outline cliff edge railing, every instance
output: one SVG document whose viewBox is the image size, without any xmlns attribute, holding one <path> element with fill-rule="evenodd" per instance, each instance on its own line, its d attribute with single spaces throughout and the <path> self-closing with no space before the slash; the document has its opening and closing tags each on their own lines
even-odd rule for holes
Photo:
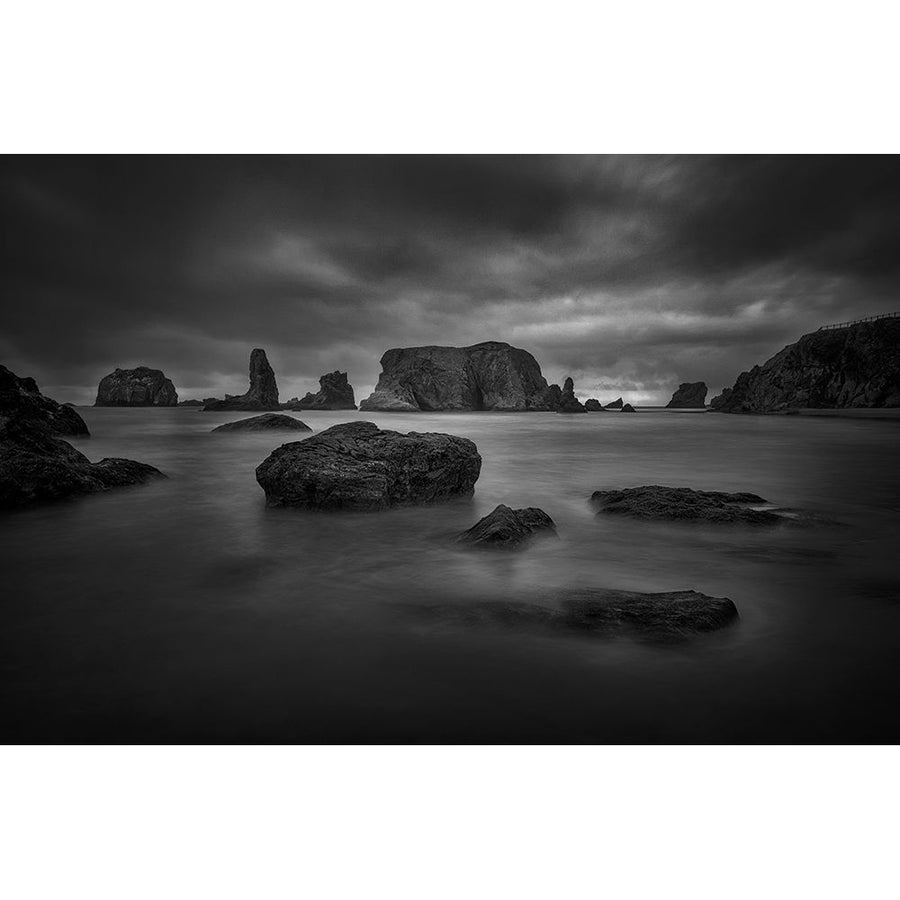
<svg viewBox="0 0 900 900">
<path fill-rule="evenodd" d="M 855 320 L 832 324 L 821 326 L 817 331 L 840 329 L 867 322 L 890 318 L 896 318 L 900 317 L 900 311 L 897 312 L 887 313 L 860 318 Z"/>
</svg>

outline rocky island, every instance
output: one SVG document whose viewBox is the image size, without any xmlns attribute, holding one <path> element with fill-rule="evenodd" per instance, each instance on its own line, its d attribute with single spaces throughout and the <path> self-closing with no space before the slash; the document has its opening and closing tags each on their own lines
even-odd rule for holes
<svg viewBox="0 0 900 900">
<path fill-rule="evenodd" d="M 734 385 L 712 400 L 710 406 L 715 412 L 736 413 L 776 413 L 805 408 L 900 408 L 900 315 L 871 321 L 862 321 L 839 327 L 828 327 L 806 335 L 783 349 L 764 363 L 740 374 Z"/>
<path fill-rule="evenodd" d="M 347 372 L 334 371 L 323 375 L 319 378 L 320 390 L 316 394 L 308 393 L 301 399 L 295 399 L 283 405 L 285 409 L 294 410 L 333 410 L 356 409 L 354 391 L 348 380 Z"/>
<path fill-rule="evenodd" d="M 381 359 L 382 371 L 374 392 L 359 405 L 365 411 L 514 411 L 555 410 L 559 404 L 559 387 L 548 385 L 535 358 L 526 351 L 502 342 L 490 341 L 467 347 L 450 347 L 428 346 L 387 350 Z"/>
<path fill-rule="evenodd" d="M 705 402 L 708 390 L 706 382 L 701 381 L 692 383 L 681 383 L 665 408 L 678 409 L 700 409 L 705 408 Z"/>
<path fill-rule="evenodd" d="M 225 399 L 206 402 L 203 411 L 272 411 L 280 409 L 278 398 L 278 390 L 274 372 L 263 349 L 256 348 L 252 350 L 250 357 L 249 372 L 250 387 L 246 394 L 238 396 L 226 395 Z"/>
<path fill-rule="evenodd" d="M 130 369 L 117 368 L 100 381 L 94 406 L 100 407 L 157 407 L 177 406 L 178 396 L 173 383 L 161 370 L 142 366 Z"/>
<path fill-rule="evenodd" d="M 558 413 L 584 413 L 588 411 L 585 406 L 578 401 L 574 394 L 574 383 L 572 377 L 567 377 L 564 382 L 559 404 L 557 410 Z"/>
</svg>

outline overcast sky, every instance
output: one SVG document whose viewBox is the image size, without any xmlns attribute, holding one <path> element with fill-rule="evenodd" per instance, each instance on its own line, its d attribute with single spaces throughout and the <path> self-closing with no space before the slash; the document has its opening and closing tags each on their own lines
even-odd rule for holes
<svg viewBox="0 0 900 900">
<path fill-rule="evenodd" d="M 664 404 L 680 381 L 705 380 L 714 394 L 746 370 L 818 325 L 900 308 L 900 168 L 896 158 L 598 157 L 113 157 L 4 157 L 0 163 L 3 241 L 0 361 L 61 401 L 92 402 L 101 377 L 115 368 L 144 364 L 165 370 L 183 399 L 245 391 L 250 349 L 265 347 L 284 399 L 316 389 L 319 374 L 347 369 L 359 401 L 373 389 L 386 348 L 425 344 L 464 345 L 490 339 L 506 341 L 533 352 L 550 382 L 573 375 L 578 396 Z"/>
</svg>

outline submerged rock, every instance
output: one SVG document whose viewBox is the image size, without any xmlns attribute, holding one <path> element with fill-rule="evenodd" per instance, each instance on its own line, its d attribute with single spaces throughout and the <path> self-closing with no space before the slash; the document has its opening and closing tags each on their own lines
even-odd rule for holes
<svg viewBox="0 0 900 900">
<path fill-rule="evenodd" d="M 360 409 L 372 411 L 502 410 L 507 411 L 551 410 L 557 408 L 552 387 L 548 385 L 537 362 L 530 353 L 502 342 L 490 341 L 464 348 L 432 346 L 390 349 L 381 359 L 382 371 L 374 392 L 360 404 Z"/>
<path fill-rule="evenodd" d="M 285 430 L 290 431 L 303 431 L 312 432 L 311 428 L 301 421 L 290 416 L 279 414 L 269 413 L 224 424 L 212 429 L 212 432 L 253 431 Z"/>
<path fill-rule="evenodd" d="M 249 370 L 250 386 L 248 391 L 242 396 L 226 395 L 224 400 L 207 401 L 204 406 L 204 411 L 263 411 L 280 409 L 277 385 L 274 372 L 268 361 L 264 350 L 257 348 L 251 352 Z"/>
<path fill-rule="evenodd" d="M 763 364 L 740 374 L 734 386 L 712 400 L 710 406 L 713 411 L 732 413 L 774 413 L 803 408 L 851 408 L 900 407 L 900 316 L 809 333 L 786 347 Z"/>
<path fill-rule="evenodd" d="M 118 368 L 100 381 L 94 406 L 100 407 L 129 407 L 174 406 L 179 402 L 173 382 L 160 370 L 142 366 L 131 369 Z"/>
<path fill-rule="evenodd" d="M 678 640 L 730 626 L 740 618 L 735 605 L 729 598 L 714 597 L 692 590 L 650 593 L 588 588 L 562 591 L 538 598 L 537 602 L 506 602 L 488 601 L 480 603 L 424 605 L 408 608 L 416 614 L 439 620 L 471 625 L 492 625 L 533 628 L 552 633 L 562 630 L 605 636 L 625 635 L 650 640 Z"/>
<path fill-rule="evenodd" d="M 552 518 L 539 508 L 529 508 L 513 509 L 501 503 L 491 512 L 470 528 L 457 537 L 457 542 L 482 547 L 501 549 L 518 549 L 537 535 L 557 537 L 556 528 Z"/>
<path fill-rule="evenodd" d="M 621 397 L 616 400 L 606 405 L 605 409 L 616 409 L 621 410 L 623 407 L 623 400 Z"/>
<path fill-rule="evenodd" d="M 700 381 L 692 383 L 681 383 L 678 388 L 674 393 L 666 408 L 692 409 L 697 408 L 705 408 L 705 402 L 708 390 L 705 382 Z"/>
<path fill-rule="evenodd" d="M 320 389 L 316 394 L 308 393 L 301 399 L 294 398 L 285 405 L 286 409 L 338 410 L 347 409 L 356 409 L 354 391 L 348 380 L 347 372 L 334 371 L 323 375 L 319 379 Z"/>
<path fill-rule="evenodd" d="M 603 411 L 603 407 L 599 400 L 591 398 L 585 401 L 584 406 L 585 410 L 589 412 L 598 412 Z"/>
<path fill-rule="evenodd" d="M 599 508 L 598 514 L 625 515 L 641 519 L 671 521 L 682 520 L 702 521 L 714 523 L 740 523 L 758 525 L 773 524 L 784 521 L 784 516 L 773 510 L 753 508 L 768 501 L 753 493 L 730 493 L 651 485 L 617 490 L 595 491 L 590 501 Z"/>
<path fill-rule="evenodd" d="M 621 408 L 621 412 L 626 413 L 632 413 L 636 412 L 635 408 L 629 403 L 625 403 Z"/>
<path fill-rule="evenodd" d="M 305 440 L 286 444 L 277 449 L 257 467 L 256 478 L 266 494 L 267 505 L 292 506 L 314 509 L 380 510 L 395 506 L 431 503 L 471 494 L 480 473 L 481 458 L 474 443 L 467 439 L 447 434 L 385 431 L 369 422 L 354 422 L 334 426 Z"/>
<path fill-rule="evenodd" d="M 4 366 L 0 365 L 0 417 L 9 418 L 22 424 L 31 424 L 44 427 L 52 434 L 72 436 L 88 436 L 89 432 L 84 420 L 72 406 L 58 403 L 54 400 L 42 394 L 33 378 L 20 378 Z"/>
<path fill-rule="evenodd" d="M 586 408 L 577 399 L 574 394 L 574 383 L 572 377 L 566 377 L 561 394 L 560 402 L 557 411 L 559 413 L 582 413 L 586 412 Z"/>
</svg>

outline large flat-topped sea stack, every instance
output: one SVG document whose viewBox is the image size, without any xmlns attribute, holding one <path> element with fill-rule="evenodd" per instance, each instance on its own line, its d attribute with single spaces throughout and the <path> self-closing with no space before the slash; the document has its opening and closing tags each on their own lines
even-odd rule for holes
<svg viewBox="0 0 900 900">
<path fill-rule="evenodd" d="M 381 510 L 396 506 L 431 503 L 471 494 L 480 473 L 481 459 L 474 442 L 449 434 L 384 431 L 369 422 L 354 422 L 334 426 L 305 440 L 286 444 L 276 450 L 256 468 L 257 481 L 266 493 L 267 505 L 302 507 L 312 509 Z"/>
<path fill-rule="evenodd" d="M 274 372 L 263 349 L 256 348 L 251 352 L 249 370 L 250 387 L 247 392 L 240 396 L 228 396 L 223 400 L 216 400 L 206 403 L 203 411 L 273 411 L 279 409 L 278 390 Z"/>
<path fill-rule="evenodd" d="M 99 383 L 95 406 L 102 407 L 156 407 L 177 406 L 178 396 L 173 383 L 161 370 L 141 366 L 130 369 L 118 369 L 104 377 Z"/>
<path fill-rule="evenodd" d="M 679 409 L 700 409 L 705 408 L 705 402 L 708 389 L 704 381 L 690 383 L 681 383 L 678 388 L 674 393 L 666 408 Z"/>
<path fill-rule="evenodd" d="M 382 372 L 374 392 L 360 404 L 360 409 L 370 411 L 477 411 L 481 410 L 516 411 L 556 410 L 559 395 L 549 387 L 535 358 L 526 351 L 502 342 L 490 341 L 463 348 L 431 346 L 393 349 L 386 352 L 381 359 Z"/>
<path fill-rule="evenodd" d="M 806 335 L 783 349 L 763 364 L 740 374 L 734 386 L 712 400 L 710 406 L 714 411 L 732 413 L 775 413 L 804 408 L 875 408 L 900 407 L 900 316 L 820 330 Z"/>
</svg>

